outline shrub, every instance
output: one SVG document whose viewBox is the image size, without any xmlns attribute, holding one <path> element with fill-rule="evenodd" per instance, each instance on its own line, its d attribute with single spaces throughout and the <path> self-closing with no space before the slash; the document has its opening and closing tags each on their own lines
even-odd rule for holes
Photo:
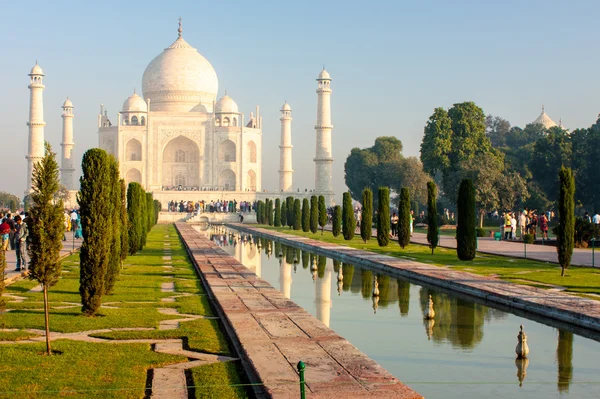
<svg viewBox="0 0 600 399">
<path fill-rule="evenodd" d="M 389 201 L 389 188 L 385 187 L 380 187 L 378 191 L 378 203 L 377 226 L 377 238 L 379 246 L 383 247 L 389 245 L 390 224 Z"/>
<path fill-rule="evenodd" d="M 341 230 L 341 224 L 342 214 L 341 207 L 337 204 L 334 208 L 333 212 L 332 223 L 332 233 L 334 237 L 336 237 L 340 234 Z"/>
<path fill-rule="evenodd" d="M 363 190 L 362 197 L 361 222 L 360 229 L 361 237 L 365 243 L 371 239 L 372 231 L 372 220 L 373 198 L 371 189 L 366 188 Z"/>
<path fill-rule="evenodd" d="M 437 195 L 437 188 L 435 182 L 429 181 L 427 184 L 428 195 L 427 206 L 427 225 L 428 223 L 427 239 L 433 254 L 435 249 L 437 246 L 439 238 L 438 224 L 437 205 L 436 201 Z"/>
<path fill-rule="evenodd" d="M 400 246 L 404 249 L 410 242 L 410 220 L 411 216 L 410 211 L 410 194 L 408 188 L 402 187 L 400 191 L 400 199 L 398 209 L 398 215 L 399 219 L 398 226 L 398 241 Z"/>
<path fill-rule="evenodd" d="M 532 234 L 524 234 L 523 236 L 523 240 L 525 244 L 533 244 L 534 242 L 534 235 Z"/>
<path fill-rule="evenodd" d="M 457 207 L 458 217 L 456 233 L 457 247 L 457 254 L 459 259 L 464 260 L 471 260 L 475 258 L 476 252 L 475 211 L 475 193 L 472 181 L 469 179 L 463 179 L 459 187 L 457 202 Z"/>
<path fill-rule="evenodd" d="M 127 197 L 127 210 L 129 230 L 128 229 L 129 254 L 133 255 L 141 249 L 140 246 L 142 230 L 141 221 L 141 215 L 140 194 L 141 186 L 137 182 L 132 182 L 128 184 Z"/>
<path fill-rule="evenodd" d="M 476 228 L 476 236 L 481 238 L 482 237 L 486 237 L 487 232 L 486 231 L 484 228 Z"/>
<path fill-rule="evenodd" d="M 590 243 L 592 238 L 594 238 L 595 234 L 594 224 L 585 219 L 581 217 L 577 217 L 575 220 L 575 228 L 574 234 L 575 246 L 579 248 L 587 248 Z"/>
<path fill-rule="evenodd" d="M 293 202 L 293 219 L 292 223 L 294 231 L 295 230 L 299 230 L 301 229 L 301 225 L 302 219 L 301 221 L 302 214 L 301 207 L 301 203 L 299 199 L 295 199 Z"/>
<path fill-rule="evenodd" d="M 356 227 L 356 221 L 354 215 L 351 196 L 350 192 L 344 192 L 343 195 L 342 213 L 343 217 L 342 222 L 342 228 L 343 236 L 345 240 L 352 240 L 354 236 Z"/>
<path fill-rule="evenodd" d="M 309 202 L 307 198 L 304 198 L 302 202 L 302 211 L 301 209 L 302 217 L 302 221 L 301 225 L 302 229 L 304 232 L 308 232 L 310 229 L 310 209 Z"/>
<path fill-rule="evenodd" d="M 270 227 L 274 225 L 274 218 L 273 205 L 273 201 L 272 199 L 268 199 L 267 206 L 267 221 Z"/>
</svg>

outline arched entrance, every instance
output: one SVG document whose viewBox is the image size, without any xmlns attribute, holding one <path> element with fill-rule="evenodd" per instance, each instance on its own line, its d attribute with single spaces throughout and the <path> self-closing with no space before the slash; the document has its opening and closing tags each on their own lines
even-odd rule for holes
<svg viewBox="0 0 600 399">
<path fill-rule="evenodd" d="M 247 174 L 246 181 L 246 189 L 250 191 L 256 191 L 256 174 L 253 170 L 249 170 Z"/>
<path fill-rule="evenodd" d="M 142 159 L 142 146 L 139 140 L 135 139 L 132 139 L 127 142 L 126 149 L 126 161 L 141 161 Z"/>
<path fill-rule="evenodd" d="M 183 136 L 180 136 L 168 142 L 163 151 L 162 166 L 162 183 L 163 189 L 189 189 L 198 188 L 201 184 L 199 175 L 200 171 L 200 155 L 198 145 L 191 140 Z"/>
<path fill-rule="evenodd" d="M 228 139 L 220 143 L 219 148 L 219 152 L 218 156 L 220 161 L 229 162 L 236 162 L 236 146 L 234 142 Z"/>
<path fill-rule="evenodd" d="M 250 163 L 256 163 L 257 161 L 257 149 L 256 145 L 253 141 L 249 141 L 247 145 L 248 157 Z"/>
<path fill-rule="evenodd" d="M 142 183 L 142 178 L 141 173 L 138 169 L 132 168 L 127 171 L 125 179 L 127 184 L 131 183 L 132 182 Z"/>
<path fill-rule="evenodd" d="M 226 191 L 235 191 L 236 187 L 236 176 L 234 172 L 230 169 L 226 169 L 221 172 L 219 176 L 219 189 Z"/>
</svg>

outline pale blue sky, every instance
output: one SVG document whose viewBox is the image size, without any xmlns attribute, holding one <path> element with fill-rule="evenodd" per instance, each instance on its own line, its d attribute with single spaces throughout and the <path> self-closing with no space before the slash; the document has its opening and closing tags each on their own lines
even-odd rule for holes
<svg viewBox="0 0 600 399">
<path fill-rule="evenodd" d="M 598 18 L 600 2 L 596 1 L 408 1 L 304 1 L 293 2 L 267 1 L 174 2 L 158 1 L 49 2 L 45 1 L 3 2 L 0 12 L 0 44 L 3 54 L 0 63 L 0 138 L 4 151 L 0 190 L 22 195 L 25 188 L 28 104 L 28 73 L 37 58 L 46 75 L 44 97 L 46 137 L 60 155 L 61 126 L 60 106 L 68 95 L 75 105 L 75 141 L 78 160 L 86 149 L 97 146 L 97 114 L 102 101 L 113 120 L 134 87 L 140 89 L 142 73 L 149 62 L 177 38 L 177 17 L 182 16 L 185 39 L 211 62 L 219 77 L 220 96 L 225 89 L 247 116 L 259 104 L 264 121 L 263 138 L 263 188 L 276 189 L 279 157 L 279 110 L 285 99 L 293 106 L 293 142 L 294 186 L 313 188 L 316 106 L 315 79 L 324 63 L 332 77 L 334 187 L 338 193 L 344 189 L 343 164 L 352 146 L 369 147 L 378 135 L 395 135 L 404 143 L 404 155 L 418 155 L 424 124 L 434 108 L 472 99 L 488 113 L 508 119 L 514 125 L 523 126 L 538 117 L 542 103 L 551 117 L 571 129 L 592 125 L 600 111 L 599 38 Z"/>
</svg>

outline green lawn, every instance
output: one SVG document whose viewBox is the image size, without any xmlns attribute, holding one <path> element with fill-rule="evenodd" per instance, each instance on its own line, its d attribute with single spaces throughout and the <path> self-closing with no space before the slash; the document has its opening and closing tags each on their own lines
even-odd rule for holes
<svg viewBox="0 0 600 399">
<path fill-rule="evenodd" d="M 314 234 L 310 232 L 295 231 L 288 228 L 277 228 L 258 224 L 257 227 L 268 229 L 338 244 L 438 266 L 446 266 L 455 269 L 488 276 L 493 275 L 505 280 L 517 283 L 547 288 L 554 286 L 564 287 L 567 291 L 583 295 L 590 294 L 600 294 L 600 270 L 590 268 L 572 267 L 566 271 L 566 277 L 560 277 L 560 267 L 555 264 L 524 259 L 503 257 L 478 253 L 476 258 L 472 261 L 460 261 L 456 255 L 456 250 L 441 248 L 437 248 L 432 256 L 430 248 L 424 245 L 411 244 L 403 250 L 396 242 L 392 242 L 386 247 L 379 247 L 375 237 L 365 244 L 360 237 L 360 235 L 356 235 L 352 241 L 345 241 L 342 235 L 335 237 L 326 230 L 322 236 L 320 232 Z M 599 299 L 592 296 L 587 295 L 592 298 Z"/>
<path fill-rule="evenodd" d="M 51 332 L 69 333 L 112 328 L 153 328 L 145 331 L 114 331 L 92 335 L 114 341 L 126 339 L 161 339 L 174 338 L 183 339 L 185 349 L 214 354 L 231 355 L 231 350 L 219 320 L 199 319 L 183 322 L 174 330 L 157 330 L 160 320 L 184 318 L 180 315 L 167 315 L 159 313 L 158 308 L 176 308 L 182 315 L 215 316 L 210 303 L 175 230 L 173 225 L 156 225 L 149 234 L 146 248 L 137 254 L 126 259 L 113 294 L 104 297 L 102 307 L 97 317 L 82 316 L 80 309 L 78 253 L 64 259 L 64 272 L 59 282 L 49 290 Z M 0 397 L 8 396 L 18 398 L 55 397 L 143 398 L 146 394 L 147 370 L 169 364 L 188 360 L 183 357 L 153 352 L 149 344 L 91 343 L 62 339 L 53 342 L 54 357 L 43 356 L 45 345 L 38 343 L 0 344 Z M 7 294 L 25 298 L 21 303 L 8 296 L 6 306 L 10 311 L 0 317 L 0 328 L 12 329 L 0 331 L 0 341 L 17 341 L 39 336 L 24 329 L 44 329 L 42 293 L 29 291 L 38 284 L 24 279 L 6 287 Z M 246 390 L 238 386 L 245 382 L 244 374 L 236 363 L 200 366 L 192 370 L 196 395 L 200 397 L 229 398 L 246 396 Z M 170 241 L 173 268 L 166 273 L 163 268 L 164 242 Z M 160 286 L 165 282 L 175 282 L 176 293 L 163 293 Z M 161 302 L 162 298 L 174 296 L 183 292 L 190 295 L 176 298 L 174 302 Z M 214 385 L 221 385 L 216 391 Z"/>
</svg>

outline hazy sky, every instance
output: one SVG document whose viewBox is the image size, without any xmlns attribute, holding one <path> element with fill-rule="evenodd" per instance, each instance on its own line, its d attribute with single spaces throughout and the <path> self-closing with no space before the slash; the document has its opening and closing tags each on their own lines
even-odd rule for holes
<svg viewBox="0 0 600 399">
<path fill-rule="evenodd" d="M 600 2 L 596 1 L 411 1 L 302 1 L 292 2 L 270 1 L 177 1 L 128 1 L 76 2 L 53 1 L 3 2 L 1 10 L 0 43 L 3 54 L 0 64 L 0 138 L 3 151 L 0 189 L 22 196 L 26 181 L 26 167 L 29 71 L 37 59 L 45 74 L 44 107 L 47 139 L 60 156 L 61 106 L 68 95 L 75 105 L 75 154 L 78 160 L 85 150 L 97 146 L 97 115 L 100 103 L 104 103 L 113 121 L 134 87 L 141 91 L 141 77 L 147 64 L 177 38 L 177 17 L 183 17 L 183 37 L 213 64 L 219 79 L 219 97 L 226 90 L 247 116 L 259 104 L 263 118 L 263 188 L 276 189 L 278 182 L 280 124 L 278 111 L 286 99 L 294 109 L 292 126 L 294 187 L 314 187 L 314 169 L 316 105 L 316 78 L 324 63 L 332 78 L 334 188 L 338 193 L 344 189 L 343 164 L 352 147 L 370 147 L 377 136 L 394 135 L 403 142 L 405 156 L 418 155 L 424 124 L 435 107 L 473 100 L 487 113 L 503 117 L 521 127 L 537 118 L 543 103 L 551 118 L 571 129 L 591 126 L 600 111 L 600 55 L 598 51 Z"/>
</svg>

